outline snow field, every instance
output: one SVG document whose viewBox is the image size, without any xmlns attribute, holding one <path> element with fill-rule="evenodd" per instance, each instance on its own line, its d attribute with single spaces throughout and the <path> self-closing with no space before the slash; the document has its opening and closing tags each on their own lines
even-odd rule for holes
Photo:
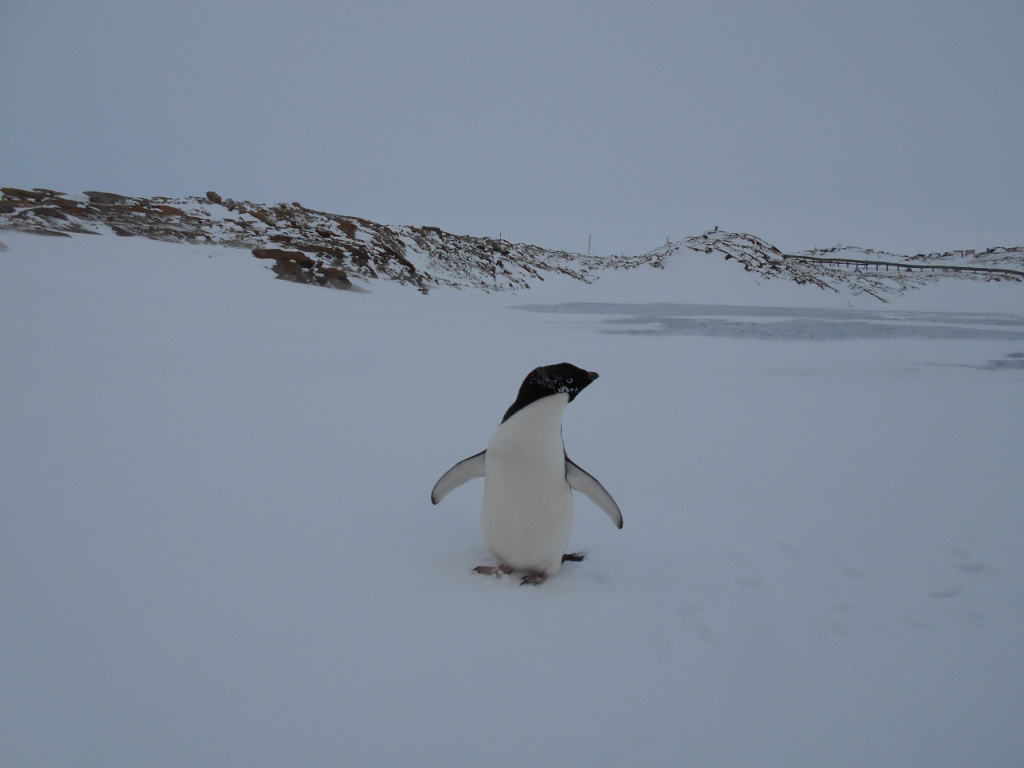
<svg viewBox="0 0 1024 768">
<path fill-rule="evenodd" d="M 649 291 L 626 287 L 628 272 L 591 287 L 552 283 L 515 297 L 372 286 L 373 294 L 349 294 L 278 282 L 248 253 L 107 237 L 43 238 L 4 231 L 0 270 L 0 688 L 0 763 L 7 765 L 504 765 L 1017 766 L 1024 755 L 1024 606 L 1021 371 L 969 368 L 1023 349 L 1023 342 L 898 339 L 814 342 L 606 334 L 598 317 L 535 314 L 509 307 L 539 301 L 638 300 L 701 295 L 678 269 Z M 571 549 L 590 553 L 538 589 L 470 573 L 489 558 L 478 531 L 479 484 L 469 484 L 432 508 L 429 488 L 452 463 L 483 448 L 529 369 L 564 359 L 602 374 L 565 412 L 567 453 L 606 486 L 624 511 L 622 532 L 579 494 Z M 745 275 L 720 271 L 704 292 L 712 302 L 753 303 Z M 974 283 L 947 300 L 952 284 L 935 287 L 935 308 L 991 310 Z M 925 308 L 928 287 L 897 308 Z"/>
</svg>

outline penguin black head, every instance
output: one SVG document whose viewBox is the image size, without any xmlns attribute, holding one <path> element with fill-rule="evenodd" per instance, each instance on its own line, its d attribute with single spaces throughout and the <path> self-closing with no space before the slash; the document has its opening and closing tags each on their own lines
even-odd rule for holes
<svg viewBox="0 0 1024 768">
<path fill-rule="evenodd" d="M 559 393 L 568 393 L 570 402 L 586 387 L 599 377 L 596 372 L 589 372 L 569 363 L 560 363 L 536 368 L 527 375 L 520 388 L 517 399 L 507 411 L 502 421 L 504 422 L 521 409 L 545 397 Z"/>
</svg>

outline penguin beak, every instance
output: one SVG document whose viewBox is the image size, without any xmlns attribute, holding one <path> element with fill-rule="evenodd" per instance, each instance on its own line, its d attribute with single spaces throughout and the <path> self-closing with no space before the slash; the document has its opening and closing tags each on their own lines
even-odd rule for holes
<svg viewBox="0 0 1024 768">
<path fill-rule="evenodd" d="M 599 378 L 599 374 L 596 372 L 588 372 L 587 374 L 591 382 Z"/>
</svg>

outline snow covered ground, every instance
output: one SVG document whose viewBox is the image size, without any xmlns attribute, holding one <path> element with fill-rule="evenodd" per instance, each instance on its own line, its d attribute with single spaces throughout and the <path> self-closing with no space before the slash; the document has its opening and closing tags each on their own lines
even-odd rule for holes
<svg viewBox="0 0 1024 768">
<path fill-rule="evenodd" d="M 1020 766 L 1024 761 L 1024 366 L 1024 287 L 948 280 L 884 304 L 787 284 L 756 284 L 733 265 L 680 260 L 665 271 L 620 272 L 589 286 L 553 281 L 515 296 L 372 285 L 368 295 L 277 282 L 249 253 L 108 237 L 51 238 L 0 232 L 0 300 L 0 764 L 7 766 L 573 766 Z M 571 549 L 590 553 L 536 589 L 470 572 L 490 559 L 478 531 L 479 480 L 431 507 L 429 488 L 452 463 L 482 449 L 529 369 L 564 359 L 602 374 L 566 411 L 563 433 L 570 456 L 604 483 L 624 511 L 623 531 L 580 495 Z"/>
</svg>

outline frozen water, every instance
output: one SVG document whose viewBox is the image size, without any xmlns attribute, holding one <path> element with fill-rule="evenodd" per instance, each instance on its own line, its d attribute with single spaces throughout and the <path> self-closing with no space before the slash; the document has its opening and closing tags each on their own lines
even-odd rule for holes
<svg viewBox="0 0 1024 768">
<path fill-rule="evenodd" d="M 602 328 L 605 332 L 641 335 L 688 335 L 769 340 L 824 340 L 913 338 L 943 340 L 981 340 L 1024 341 L 1024 315 L 970 312 L 907 312 L 846 309 L 731 306 L 655 303 L 629 304 L 569 302 L 549 305 L 527 304 L 521 307 L 532 312 L 592 315 L 603 317 Z"/>
</svg>

